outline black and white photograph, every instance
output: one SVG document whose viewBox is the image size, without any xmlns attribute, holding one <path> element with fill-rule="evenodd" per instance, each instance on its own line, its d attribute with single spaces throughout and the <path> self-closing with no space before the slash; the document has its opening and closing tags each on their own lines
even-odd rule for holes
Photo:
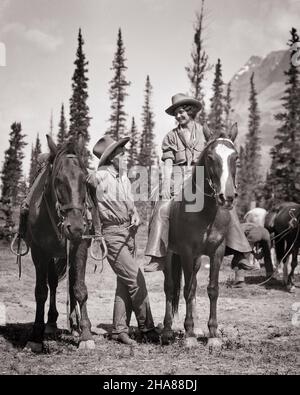
<svg viewBox="0 0 300 395">
<path fill-rule="evenodd" d="M 117 392 L 158 391 L 162 390 L 201 392 L 199 375 L 298 375 L 300 371 L 300 165 L 300 0 L 0 0 L 0 376 L 98 375 L 96 390 Z"/>
</svg>

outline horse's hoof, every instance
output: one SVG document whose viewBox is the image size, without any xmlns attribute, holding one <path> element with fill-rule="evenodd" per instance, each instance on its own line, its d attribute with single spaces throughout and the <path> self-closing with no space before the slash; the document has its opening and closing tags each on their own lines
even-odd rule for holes
<svg viewBox="0 0 300 395">
<path fill-rule="evenodd" d="M 210 353 L 214 352 L 215 351 L 220 351 L 222 347 L 222 341 L 218 338 L 209 338 L 208 341 L 207 345 Z"/>
<path fill-rule="evenodd" d="M 79 350 L 94 350 L 95 348 L 95 344 L 94 340 L 89 340 L 85 341 L 81 341 L 79 345 Z"/>
<path fill-rule="evenodd" d="M 40 343 L 29 341 L 26 345 L 24 349 L 24 351 L 31 351 L 35 353 L 42 353 L 43 349 L 43 345 L 44 344 Z"/>
<path fill-rule="evenodd" d="M 47 322 L 45 329 L 45 333 L 44 331 L 45 336 L 47 336 L 56 337 L 57 333 L 57 328 L 56 324 L 48 324 Z"/>
<path fill-rule="evenodd" d="M 198 345 L 197 338 L 195 337 L 187 337 L 185 340 L 185 348 L 190 349 L 194 348 Z"/>
</svg>

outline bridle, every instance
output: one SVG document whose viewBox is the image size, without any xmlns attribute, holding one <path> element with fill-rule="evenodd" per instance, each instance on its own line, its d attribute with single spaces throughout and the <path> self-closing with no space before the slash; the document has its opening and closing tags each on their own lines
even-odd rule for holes
<svg viewBox="0 0 300 395">
<path fill-rule="evenodd" d="M 205 193 L 207 192 L 201 190 L 201 194 L 202 193 L 206 196 L 212 198 L 216 200 L 217 198 L 217 188 L 213 180 L 213 178 L 210 172 L 210 168 L 207 164 L 207 156 L 204 157 L 204 155 L 212 144 L 219 140 L 225 140 L 231 143 L 234 148 L 233 142 L 230 139 L 218 138 L 210 141 L 206 147 L 202 155 L 201 156 L 203 155 L 204 159 L 204 163 L 205 171 L 207 172 L 207 176 L 205 179 L 207 182 L 212 192 L 210 193 Z M 199 188 L 195 182 L 196 188 L 198 188 L 199 190 Z M 200 160 L 201 159 L 199 159 L 198 164 Z"/>
<path fill-rule="evenodd" d="M 59 240 L 63 240 L 63 229 L 64 223 L 66 219 L 66 212 L 69 210 L 79 210 L 82 216 L 86 218 L 87 207 L 86 198 L 83 204 L 75 204 L 72 201 L 68 203 L 64 204 L 60 203 L 55 185 L 55 180 L 57 175 L 62 167 L 62 162 L 64 158 L 76 158 L 78 161 L 78 167 L 85 173 L 87 173 L 86 169 L 83 166 L 79 158 L 76 154 L 69 154 L 63 151 L 57 154 L 53 162 L 52 167 L 52 171 L 50 171 L 50 176 L 51 178 L 50 182 L 51 188 L 51 192 L 53 196 L 53 200 L 55 204 L 55 208 L 56 214 L 58 218 L 58 222 L 54 220 L 46 195 L 46 190 L 44 193 L 44 199 L 50 219 L 56 234 Z"/>
</svg>

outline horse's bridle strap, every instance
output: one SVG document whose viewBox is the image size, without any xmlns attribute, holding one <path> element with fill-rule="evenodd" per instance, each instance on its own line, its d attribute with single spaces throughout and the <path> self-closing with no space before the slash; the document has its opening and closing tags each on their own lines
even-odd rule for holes
<svg viewBox="0 0 300 395">
<path fill-rule="evenodd" d="M 80 206 L 73 205 L 72 203 L 68 203 L 70 204 L 61 205 L 63 206 L 59 205 L 59 210 L 61 211 L 75 209 L 83 211 L 85 207 L 83 206 L 78 205 Z"/>
</svg>

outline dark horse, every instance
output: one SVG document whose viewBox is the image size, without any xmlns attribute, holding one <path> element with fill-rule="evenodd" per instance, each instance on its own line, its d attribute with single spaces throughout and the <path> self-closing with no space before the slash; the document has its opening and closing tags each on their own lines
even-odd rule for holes
<svg viewBox="0 0 300 395">
<path fill-rule="evenodd" d="M 237 126 L 235 123 L 227 135 L 220 137 L 212 136 L 208 128 L 204 127 L 204 135 L 208 143 L 200 156 L 196 166 L 204 166 L 204 179 L 202 185 L 196 177 L 196 167 L 194 167 L 192 175 L 185 183 L 184 189 L 196 191 L 203 196 L 203 208 L 195 212 L 191 212 L 187 208 L 191 203 L 184 193 L 181 201 L 175 201 L 171 202 L 170 221 L 169 246 L 165 271 L 165 283 L 166 307 L 162 337 L 163 343 L 167 343 L 173 336 L 172 328 L 173 314 L 177 312 L 178 308 L 181 283 L 181 272 L 183 268 L 185 282 L 184 291 L 184 296 L 186 303 L 186 316 L 184 324 L 186 335 L 186 346 L 190 347 L 196 343 L 193 314 L 195 310 L 195 299 L 197 283 L 196 276 L 201 264 L 201 255 L 207 255 L 210 259 L 210 267 L 209 282 L 207 290 L 210 301 L 210 314 L 208 325 L 210 336 L 208 341 L 209 347 L 220 347 L 220 342 L 217 336 L 217 305 L 219 269 L 225 253 L 225 236 L 230 220 L 229 210 L 232 209 L 236 195 L 235 178 L 237 153 L 233 143 L 237 135 Z"/>
<path fill-rule="evenodd" d="M 298 263 L 297 258 L 300 245 L 300 205 L 292 202 L 282 204 L 274 219 L 273 229 L 275 236 L 275 248 L 277 263 L 278 266 L 283 259 L 283 282 L 289 292 L 294 292 L 295 288 L 293 280 L 294 275 L 294 271 Z M 291 253 L 292 255 L 291 268 L 291 272 L 288 274 L 288 259 Z"/>
<path fill-rule="evenodd" d="M 70 307 L 69 323 L 73 334 L 81 333 L 80 348 L 94 348 L 91 331 L 91 325 L 87 312 L 87 288 L 85 284 L 85 274 L 88 248 L 90 243 L 88 239 L 83 239 L 82 236 L 88 232 L 86 220 L 86 200 L 87 192 L 86 181 L 87 171 L 83 164 L 81 157 L 84 142 L 81 136 L 77 142 L 68 141 L 58 150 L 51 137 L 47 136 L 50 153 L 49 163 L 31 199 L 26 236 L 26 242 L 30 246 L 32 258 L 35 266 L 36 274 L 35 296 L 36 302 L 36 314 L 32 334 L 26 346 L 36 352 L 41 351 L 44 332 L 48 335 L 56 334 L 58 313 L 56 307 L 56 291 L 59 281 L 67 271 L 69 285 Z M 50 291 L 50 302 L 48 314 L 48 320 L 46 326 L 44 320 L 44 311 L 48 293 L 48 286 Z M 80 307 L 80 321 L 78 316 L 77 301 Z M 68 243 L 70 247 L 68 254 L 66 248 Z"/>
</svg>

